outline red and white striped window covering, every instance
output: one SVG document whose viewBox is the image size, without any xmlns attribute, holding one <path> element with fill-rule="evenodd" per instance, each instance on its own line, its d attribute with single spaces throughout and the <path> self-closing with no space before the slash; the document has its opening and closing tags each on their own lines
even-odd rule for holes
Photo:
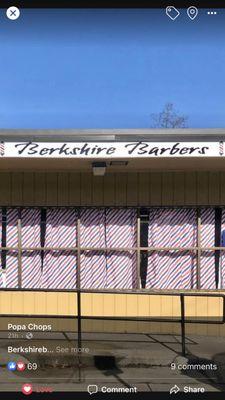
<svg viewBox="0 0 225 400">
<path fill-rule="evenodd" d="M 225 289 L 225 251 L 221 251 L 219 274 L 219 289 Z M 222 227 L 221 232 L 222 230 L 221 244 L 224 248 L 225 244 L 225 210 L 222 210 Z"/>
<path fill-rule="evenodd" d="M 124 247 L 131 248 L 137 246 L 137 213 L 135 209 L 106 209 L 106 244 L 107 248 L 114 247 Z M 107 261 L 106 282 L 106 288 L 125 289 L 137 288 L 137 257 L 135 251 L 117 252 L 119 251 L 109 251 L 106 257 Z"/>
<path fill-rule="evenodd" d="M 85 209 L 81 211 L 80 221 L 81 219 L 81 224 L 80 228 L 81 230 L 80 239 L 81 243 L 81 247 L 104 248 L 105 246 L 105 209 Z M 106 256 L 104 252 L 91 250 L 82 251 L 81 256 L 81 288 L 106 288 Z"/>
<path fill-rule="evenodd" d="M 49 251 L 45 251 L 41 286 L 43 288 L 58 289 L 71 289 L 76 288 L 77 276 L 77 259 L 75 251 L 63 251 L 51 250 Z M 47 211 L 46 232 L 45 247 L 76 247 L 77 225 L 77 211 L 70 209 L 48 209 Z"/>
<path fill-rule="evenodd" d="M 200 283 L 201 289 L 216 289 L 216 282 L 215 259 L 215 252 L 206 250 L 201 252 L 200 269 Z M 201 247 L 215 247 L 215 210 L 213 209 L 206 208 L 201 210 L 201 236 L 200 234 L 201 242 Z"/>
<path fill-rule="evenodd" d="M 196 288 L 196 256 L 194 252 L 188 251 L 163 251 L 151 251 L 148 256 L 148 263 L 146 281 L 146 288 L 171 289 L 185 289 Z M 197 224 L 196 211 L 192 209 L 150 209 L 149 221 L 148 242 L 149 247 L 193 247 L 197 245 Z"/>
<path fill-rule="evenodd" d="M 108 252 L 90 250 L 81 252 L 81 288 L 113 288 L 128 289 L 135 288 L 137 283 L 136 268 L 136 251 L 125 251 L 121 252 L 109 249 L 113 247 L 135 247 L 137 242 L 137 234 L 136 229 L 137 217 L 135 209 L 86 209 L 81 211 L 81 247 L 108 247 Z M 69 251 L 45 251 L 42 271 L 40 251 L 22 251 L 22 288 L 56 288 L 60 289 L 75 288 L 77 280 L 77 261 L 76 252 Z M 177 289 L 187 289 L 196 288 L 196 253 L 189 251 L 149 251 L 146 281 L 146 288 Z M 150 209 L 148 237 L 148 245 L 156 247 L 193 247 L 197 245 L 197 217 L 195 209 Z M 77 212 L 72 209 L 48 209 L 46 230 L 45 247 L 76 247 L 77 227 Z M 21 211 L 22 231 L 22 247 L 40 247 L 40 210 L 34 209 L 25 209 Z M 216 289 L 215 252 L 207 250 L 201 253 L 200 280 L 202 289 Z M 0 274 L 0 287 L 18 288 L 18 252 L 14 250 L 6 251 L 6 270 Z M 215 209 L 203 208 L 201 212 L 201 245 L 205 247 L 213 247 L 215 243 Z M 7 209 L 6 246 L 17 247 L 18 243 L 18 231 L 17 226 L 19 214 L 18 209 Z M 219 274 L 219 288 L 225 288 L 225 252 L 221 251 Z M 225 231 L 225 210 L 222 210 L 222 231 Z M 2 226 L 0 226 L 0 237 L 2 240 Z"/>
<path fill-rule="evenodd" d="M 196 288 L 196 279 L 197 275 L 196 266 L 196 258 L 193 252 L 156 251 L 149 254 L 148 261 L 148 267 L 146 283 L 146 287 L 150 287 L 170 289 L 189 289 Z M 196 211 L 191 209 L 156 209 L 150 210 L 149 229 L 149 246 L 162 247 L 191 247 L 196 246 L 197 226 Z M 214 251 L 206 250 L 201 252 L 200 267 L 200 281 L 201 289 L 216 289 L 215 255 Z M 201 230 L 200 234 L 202 247 L 215 247 L 215 209 L 203 208 L 201 211 Z M 223 267 L 224 261 L 221 257 L 221 274 L 223 277 L 224 271 Z M 225 217 L 223 217 L 224 223 L 225 226 Z M 222 280 L 221 285 L 223 285 L 223 279 Z"/>
<path fill-rule="evenodd" d="M 0 288 L 3 288 L 5 286 L 4 282 L 4 278 L 3 276 L 4 272 L 2 268 L 2 262 L 1 262 L 0 275 Z M 0 243 L 2 243 L 2 210 L 0 207 Z M 1 256 L 0 255 L 0 260 L 1 260 Z"/>
<path fill-rule="evenodd" d="M 36 209 L 23 209 L 21 212 L 21 230 L 22 248 L 29 247 L 41 247 L 40 238 L 40 210 Z M 33 250 L 31 251 L 22 251 L 22 288 L 41 288 L 41 277 L 42 273 L 41 258 L 41 252 Z"/>
<path fill-rule="evenodd" d="M 6 254 L 6 288 L 18 288 L 18 252 L 14 250 L 9 250 Z M 7 218 L 6 239 L 6 243 L 7 247 L 18 247 L 18 209 L 7 209 Z"/>
<path fill-rule="evenodd" d="M 131 248 L 136 246 L 136 226 L 137 222 L 136 215 L 136 210 L 130 209 L 90 209 L 81 211 L 81 247 L 95 247 L 102 248 L 129 247 Z M 91 250 L 89 251 L 82 251 L 81 260 L 81 288 L 124 288 L 128 289 L 136 287 L 136 255 L 135 251 L 110 251 L 104 252 Z"/>
</svg>

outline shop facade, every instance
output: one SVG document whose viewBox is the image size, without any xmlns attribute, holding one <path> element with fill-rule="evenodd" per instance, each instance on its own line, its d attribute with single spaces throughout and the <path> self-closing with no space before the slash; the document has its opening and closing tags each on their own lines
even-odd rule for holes
<svg viewBox="0 0 225 400">
<path fill-rule="evenodd" d="M 15 317 L 19 314 L 34 316 L 73 315 L 77 313 L 77 304 L 71 290 L 84 289 L 82 304 L 84 315 L 96 317 L 175 317 L 180 315 L 179 299 L 172 293 L 224 293 L 225 289 L 225 179 L 224 130 L 186 130 L 158 130 L 40 131 L 1 131 L 1 141 L 0 175 L 1 181 L 0 201 L 1 209 L 1 249 L 0 304 L 1 314 Z M 213 319 L 221 317 L 223 307 L 222 298 L 204 297 L 191 297 L 186 299 L 186 313 L 192 317 Z M 109 329 L 121 331 L 146 330 L 176 331 L 176 324 L 159 325 L 124 321 L 117 325 L 114 321 Z M 189 329 L 207 333 L 215 328 L 197 325 Z M 102 330 L 103 326 L 97 326 L 97 322 L 85 321 L 87 328 Z M 215 327 L 217 334 L 224 335 L 225 329 L 223 325 Z"/>
</svg>

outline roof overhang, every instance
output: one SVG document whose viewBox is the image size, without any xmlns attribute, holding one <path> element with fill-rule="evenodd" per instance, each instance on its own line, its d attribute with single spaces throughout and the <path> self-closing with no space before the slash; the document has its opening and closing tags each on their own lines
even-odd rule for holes
<svg viewBox="0 0 225 400">
<path fill-rule="evenodd" d="M 111 173 L 118 173 L 161 171 L 225 171 L 225 159 L 218 158 L 202 159 L 198 159 L 194 158 L 190 159 L 177 159 L 179 158 L 169 159 L 162 158 L 160 159 L 133 159 L 128 161 L 127 165 L 120 166 L 110 165 L 109 160 L 106 160 L 106 174 Z M 67 172 L 92 172 L 92 160 L 59 159 L 15 159 L 11 159 L 0 159 L 0 172 L 14 172 L 12 171 L 21 172 Z"/>
<path fill-rule="evenodd" d="M 4 155 L 0 157 L 0 171 L 70 171 L 91 172 L 93 161 L 105 161 L 107 166 L 107 173 L 116 172 L 173 171 L 220 170 L 225 170 L 225 129 L 128 129 L 62 130 L 10 130 L 0 129 L 0 137 L 4 150 Z M 14 144 L 33 143 L 38 144 L 39 149 L 54 148 L 54 146 L 58 148 L 64 144 L 70 148 L 81 147 L 85 142 L 96 148 L 104 145 L 106 148 L 113 147 L 117 150 L 106 155 L 104 151 L 99 154 L 94 153 L 87 156 L 86 154 L 71 156 L 54 152 L 49 156 L 44 149 L 42 154 L 35 155 L 24 152 L 20 155 L 14 146 Z M 197 150 L 189 154 L 187 150 L 183 150 L 182 154 L 175 152 L 171 155 L 168 149 L 160 154 L 160 149 L 173 147 L 178 144 L 185 149 L 196 147 L 202 148 L 206 146 L 209 150 L 202 154 Z M 125 150 L 126 144 L 133 143 L 144 143 L 148 143 L 148 150 L 147 154 L 138 154 L 137 151 L 130 154 Z M 111 165 L 112 160 L 124 161 L 125 164 Z M 159 148 L 159 153 L 154 153 L 156 146 Z"/>
<path fill-rule="evenodd" d="M 0 141 L 25 141 L 29 140 L 34 141 L 76 142 L 89 140 L 90 141 L 98 141 L 102 142 L 107 141 L 125 141 L 136 140 L 159 141 L 182 140 L 189 141 L 200 140 L 204 141 L 225 140 L 225 128 L 193 129 L 184 128 L 180 129 L 0 129 Z"/>
</svg>

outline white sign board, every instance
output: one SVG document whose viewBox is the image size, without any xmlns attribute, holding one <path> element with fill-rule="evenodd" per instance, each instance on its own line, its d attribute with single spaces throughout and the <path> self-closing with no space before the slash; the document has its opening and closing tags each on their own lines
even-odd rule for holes
<svg viewBox="0 0 225 400">
<path fill-rule="evenodd" d="M 93 142 L 79 142 L 75 143 L 69 142 L 65 143 L 59 142 L 2 142 L 0 145 L 0 156 L 8 158 L 67 158 L 90 159 L 108 159 L 151 158 L 178 158 L 195 157 L 219 157 L 224 155 L 224 146 L 223 142 L 150 142 L 139 141 L 135 142 L 107 142 L 103 143 Z"/>
</svg>

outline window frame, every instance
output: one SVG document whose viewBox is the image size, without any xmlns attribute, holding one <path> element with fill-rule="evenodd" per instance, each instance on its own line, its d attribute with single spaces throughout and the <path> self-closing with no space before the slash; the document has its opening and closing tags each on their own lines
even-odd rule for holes
<svg viewBox="0 0 225 400">
<path fill-rule="evenodd" d="M 6 210 L 13 209 L 19 209 L 17 224 L 18 240 L 18 245 L 14 247 L 8 246 L 3 246 L 2 242 L 0 247 L 1 255 L 8 251 L 16 251 L 18 258 L 18 290 L 22 288 L 22 256 L 23 252 L 35 251 L 39 251 L 43 252 L 48 251 L 69 251 L 74 252 L 77 258 L 77 289 L 80 289 L 80 263 L 82 251 L 89 251 L 87 250 L 106 252 L 111 251 L 124 252 L 128 252 L 132 251 L 136 253 L 137 265 L 136 264 L 137 283 L 136 288 L 132 289 L 132 292 L 143 291 L 147 292 L 155 289 L 154 288 L 148 289 L 141 287 L 141 256 L 143 252 L 148 254 L 155 251 L 175 251 L 179 252 L 190 251 L 196 253 L 197 263 L 197 289 L 198 291 L 221 290 L 217 288 L 215 289 L 201 289 L 200 275 L 201 267 L 201 256 L 203 251 L 210 251 L 216 254 L 220 257 L 220 252 L 225 251 L 225 247 L 221 246 L 217 246 L 205 247 L 201 246 L 201 209 L 213 209 L 216 214 L 216 210 L 222 210 L 225 208 L 221 206 L 202 206 L 198 207 L 194 206 L 141 206 L 137 207 L 133 206 L 128 207 L 118 206 L 107 207 L 103 206 L 98 207 L 90 206 L 45 206 L 41 207 L 33 206 L 16 207 L 10 206 L 3 206 L 0 208 Z M 137 213 L 136 229 L 137 239 L 136 247 L 85 247 L 81 246 L 80 235 L 80 217 L 82 209 L 134 209 Z M 195 247 L 157 247 L 141 246 L 141 210 L 144 209 L 149 210 L 156 209 L 191 209 L 196 210 L 196 214 L 197 242 Z M 74 247 L 49 247 L 45 246 L 39 247 L 26 247 L 22 246 L 22 234 L 21 213 L 23 209 L 36 209 L 43 210 L 54 209 L 72 209 L 77 211 L 77 245 Z M 123 292 L 123 289 L 104 289 L 104 291 L 115 292 Z M 167 289 L 167 291 L 177 291 L 177 289 Z M 190 291 L 197 290 L 196 289 L 186 289 L 186 290 Z M 163 292 L 165 289 L 157 289 Z M 100 293 L 103 289 L 99 289 Z M 216 221 L 215 223 L 215 230 L 216 228 Z M 179 289 L 181 291 L 185 289 L 181 289 Z"/>
</svg>

